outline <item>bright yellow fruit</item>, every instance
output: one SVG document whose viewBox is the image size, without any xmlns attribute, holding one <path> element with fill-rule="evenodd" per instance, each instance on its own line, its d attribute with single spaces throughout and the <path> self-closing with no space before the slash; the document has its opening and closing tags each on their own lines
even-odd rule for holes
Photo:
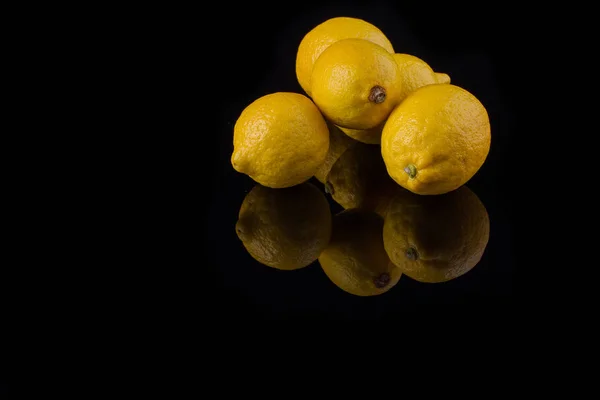
<svg viewBox="0 0 600 400">
<path fill-rule="evenodd" d="M 315 176 L 320 182 L 325 184 L 328 175 L 333 165 L 346 150 L 357 142 L 345 134 L 336 126 L 328 122 L 327 124 L 330 132 L 330 145 L 324 163 L 320 166 L 315 174 Z"/>
<path fill-rule="evenodd" d="M 279 92 L 261 97 L 244 109 L 234 126 L 234 148 L 231 161 L 235 170 L 248 175 L 257 182 L 267 187 L 280 188 L 294 186 L 307 180 L 314 175 L 320 166 L 325 160 L 329 145 L 329 132 L 326 122 L 318 109 L 310 99 L 300 94 Z"/>
<path fill-rule="evenodd" d="M 370 129 L 382 124 L 399 101 L 402 93 L 401 78 L 398 66 L 392 54 L 379 45 L 360 39 L 345 39 L 334 43 L 325 50 L 317 60 L 314 66 L 311 81 L 312 98 L 326 118 L 338 126 L 354 129 Z"/>
<path fill-rule="evenodd" d="M 438 85 L 439 84 L 447 84 L 451 83 L 451 79 L 449 75 L 444 73 L 435 73 Z"/>
<path fill-rule="evenodd" d="M 328 20 L 313 28 L 302 40 L 299 46 L 296 61 L 296 73 L 298 81 L 307 94 L 311 96 L 311 76 L 314 64 L 323 51 L 332 44 L 340 40 L 345 39 L 354 38 L 367 40 L 381 46 L 391 53 L 394 53 L 392 45 L 382 32 L 376 27 L 369 23 L 360 19 L 345 17 L 336 17 Z"/>
<path fill-rule="evenodd" d="M 331 235 L 331 229 L 332 219 L 328 203 L 323 193 L 312 184 L 307 182 L 293 187 L 281 189 L 273 189 L 258 185 L 253 188 L 243 201 L 236 226 L 236 233 L 251 256 L 262 264 L 275 268 L 285 270 L 293 270 L 307 266 L 316 260 L 328 243 Z"/>
<path fill-rule="evenodd" d="M 449 84 L 425 86 L 410 94 L 389 116 L 382 133 L 381 151 L 389 174 L 398 184 L 417 194 L 442 194 L 456 189 L 467 182 L 482 166 L 489 152 L 491 140 L 489 117 L 485 108 L 477 98 L 462 88 Z"/>
<path fill-rule="evenodd" d="M 477 196 L 465 186 L 457 190 L 438 196 L 420 196 L 408 192 L 395 198 L 392 202 L 385 218 L 383 233 L 385 249 L 393 263 L 406 275 L 421 282 L 434 283 L 447 281 L 463 275 L 472 269 L 481 259 L 489 239 L 490 223 L 486 209 Z"/>
<path fill-rule="evenodd" d="M 336 286 L 351 294 L 359 296 L 369 296 L 378 295 L 386 292 L 397 284 L 401 276 L 401 270 L 392 263 L 386 253 L 383 244 L 383 219 L 375 213 L 361 210 L 347 210 L 333 217 L 333 229 L 330 243 L 319 257 L 319 262 L 324 272 Z"/>
<path fill-rule="evenodd" d="M 426 62 L 414 56 L 408 54 L 399 53 L 394 54 L 394 58 L 399 66 L 402 79 L 402 91 L 401 100 L 403 100 L 411 93 L 424 86 L 438 83 L 438 79 L 435 72 L 433 70 Z"/>
<path fill-rule="evenodd" d="M 381 140 L 381 136 L 384 124 L 383 123 L 373 128 L 364 130 L 354 129 L 339 127 L 340 130 L 353 139 L 368 144 L 380 144 Z"/>
</svg>

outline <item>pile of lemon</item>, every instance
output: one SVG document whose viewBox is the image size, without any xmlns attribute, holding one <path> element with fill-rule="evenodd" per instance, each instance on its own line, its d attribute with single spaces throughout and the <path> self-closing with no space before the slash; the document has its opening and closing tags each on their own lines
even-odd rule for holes
<svg viewBox="0 0 600 400">
<path fill-rule="evenodd" d="M 420 252 L 411 244 L 398 255 L 399 246 L 383 244 L 380 231 L 385 232 L 382 239 L 407 236 L 396 231 L 411 208 L 402 205 L 423 202 L 410 196 L 431 195 L 445 198 L 468 182 L 482 166 L 489 152 L 491 139 L 489 118 L 485 108 L 476 97 L 464 89 L 451 84 L 448 74 L 436 72 L 424 61 L 412 55 L 397 53 L 381 30 L 366 21 L 354 18 L 341 17 L 327 20 L 307 33 L 299 45 L 296 62 L 297 80 L 306 94 L 278 92 L 257 99 L 243 110 L 234 127 L 232 164 L 236 171 L 246 174 L 261 186 L 249 194 L 242 207 L 237 232 L 252 256 L 264 264 L 281 269 L 296 269 L 306 266 L 318 258 L 327 275 L 346 291 L 364 295 L 381 293 L 393 286 L 403 272 L 417 279 L 425 274 L 435 281 L 447 280 L 455 275 L 430 277 L 436 270 L 425 266 L 413 273 Z M 305 181 L 315 176 L 334 200 L 350 211 L 339 215 L 339 234 L 333 228 L 326 200 L 315 187 Z M 396 208 L 405 211 L 392 213 L 394 197 L 406 191 Z M 364 236 L 375 231 L 373 240 L 363 237 L 358 242 L 354 230 Z M 488 217 L 483 208 L 474 226 Z M 397 215 L 385 230 L 388 215 Z M 488 235 L 482 229 L 478 237 Z M 439 200 L 441 204 L 455 201 Z M 453 269 L 464 269 L 464 264 Z"/>
</svg>

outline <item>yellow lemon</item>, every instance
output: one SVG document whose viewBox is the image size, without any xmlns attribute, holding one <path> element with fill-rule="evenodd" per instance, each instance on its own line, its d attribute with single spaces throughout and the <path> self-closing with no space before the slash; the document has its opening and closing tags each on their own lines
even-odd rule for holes
<svg viewBox="0 0 600 400">
<path fill-rule="evenodd" d="M 346 135 L 336 126 L 328 122 L 328 124 L 330 135 L 330 145 L 324 163 L 320 166 L 315 174 L 315 176 L 320 182 L 325 184 L 328 175 L 333 165 L 346 150 L 357 142 Z"/>
<path fill-rule="evenodd" d="M 307 94 L 311 95 L 311 76 L 314 64 L 324 50 L 332 44 L 342 39 L 355 38 L 367 40 L 381 46 L 391 53 L 395 53 L 392 45 L 382 32 L 375 26 L 363 20 L 354 18 L 344 17 L 338 17 L 327 20 L 314 28 L 307 34 L 303 38 L 299 46 L 296 59 L 296 73 L 298 81 Z"/>
<path fill-rule="evenodd" d="M 307 182 L 293 187 L 281 189 L 273 189 L 257 185 L 250 191 L 242 203 L 236 228 L 236 233 L 251 256 L 262 264 L 275 268 L 285 270 L 293 270 L 307 266 L 316 260 L 328 243 L 331 235 L 331 229 L 332 219 L 328 203 L 322 192 L 313 185 Z"/>
<path fill-rule="evenodd" d="M 409 94 L 421 87 L 432 84 L 437 84 L 450 83 L 450 77 L 446 73 L 435 73 L 426 62 L 412 55 L 399 53 L 393 55 L 399 68 L 401 79 L 402 94 L 400 96 L 400 101 L 404 100 Z M 341 131 L 345 133 L 352 138 L 358 141 L 369 144 L 380 144 L 382 132 L 385 122 L 374 128 L 364 130 L 339 127 Z"/>
<path fill-rule="evenodd" d="M 456 189 L 467 182 L 482 166 L 489 152 L 491 140 L 489 117 L 485 108 L 478 99 L 466 90 L 451 84 L 425 86 L 410 94 L 389 116 L 382 133 L 381 151 L 389 174 L 398 184 L 417 194 L 442 194 Z"/>
<path fill-rule="evenodd" d="M 438 85 L 439 84 L 447 84 L 451 83 L 451 79 L 449 75 L 444 73 L 435 73 Z"/>
<path fill-rule="evenodd" d="M 333 229 L 331 239 L 329 244 L 319 257 L 319 262 L 324 272 L 335 285 L 348 293 L 359 296 L 369 296 L 378 295 L 386 292 L 396 285 L 401 276 L 401 270 L 392 263 L 386 253 L 383 244 L 383 219 L 375 213 L 361 210 L 347 210 L 333 217 Z"/>
<path fill-rule="evenodd" d="M 381 140 L 381 136 L 384 124 L 383 123 L 373 128 L 364 130 L 339 127 L 340 130 L 353 139 L 368 144 L 380 144 Z"/>
<path fill-rule="evenodd" d="M 264 96 L 256 100 L 243 110 L 234 127 L 234 148 L 231 161 L 235 170 L 248 175 L 257 182 L 267 187 L 278 188 L 289 187 L 304 182 L 314 175 L 325 160 L 329 145 L 329 132 L 326 122 L 318 109 L 310 99 L 300 94 L 280 92 Z"/>
<path fill-rule="evenodd" d="M 431 67 L 424 61 L 417 57 L 408 54 L 399 53 L 394 54 L 394 58 L 399 66 L 402 79 L 402 91 L 401 100 L 404 100 L 408 95 L 421 87 L 432 84 L 438 83 L 438 77 Z"/>
<path fill-rule="evenodd" d="M 312 98 L 326 118 L 338 126 L 354 129 L 370 129 L 382 124 L 399 101 L 402 91 L 399 68 L 392 54 L 379 45 L 360 39 L 345 39 L 334 43 L 325 50 L 317 60 L 314 66 L 311 81 Z"/>
<path fill-rule="evenodd" d="M 385 219 L 383 234 L 385 249 L 391 260 L 406 275 L 421 282 L 434 283 L 447 281 L 463 275 L 472 269 L 481 259 L 489 239 L 490 223 L 486 209 L 474 192 L 464 186 L 455 191 L 438 196 L 421 196 L 410 193 L 395 197 L 390 206 Z"/>
</svg>

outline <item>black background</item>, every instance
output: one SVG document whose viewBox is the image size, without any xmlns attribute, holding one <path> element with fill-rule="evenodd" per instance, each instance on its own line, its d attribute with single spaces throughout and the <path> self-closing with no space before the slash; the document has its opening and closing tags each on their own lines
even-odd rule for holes
<svg viewBox="0 0 600 400">
<path fill-rule="evenodd" d="M 527 139 L 549 133 L 525 130 L 520 111 L 536 94 L 527 83 L 548 67 L 549 53 L 534 64 L 528 54 L 543 43 L 548 30 L 536 30 L 535 23 L 546 18 L 507 3 L 373 1 L 196 3 L 183 6 L 148 3 L 80 12 L 75 23 L 86 27 L 98 14 L 93 36 L 78 36 L 84 30 L 48 17 L 51 31 L 65 30 L 64 40 L 49 39 L 51 55 L 34 63 L 36 73 L 57 60 L 56 48 L 74 38 L 82 40 L 65 51 L 77 60 L 60 69 L 69 74 L 95 66 L 76 79 L 77 87 L 95 96 L 103 91 L 89 85 L 107 86 L 110 93 L 98 108 L 73 95 L 72 101 L 81 103 L 83 116 L 90 107 L 100 111 L 77 126 L 78 137 L 86 136 L 89 125 L 102 128 L 89 146 L 69 140 L 68 149 L 75 144 L 82 158 L 87 158 L 89 150 L 106 142 L 106 152 L 97 160 L 103 176 L 97 182 L 85 171 L 84 180 L 94 187 L 89 197 L 79 194 L 79 181 L 67 185 L 78 192 L 61 203 L 71 209 L 84 202 L 78 227 L 70 229 L 85 245 L 62 240 L 68 254 L 75 253 L 76 270 L 61 273 L 46 260 L 41 265 L 47 276 L 61 281 L 61 286 L 42 285 L 51 292 L 37 307 L 62 294 L 65 303 L 48 313 L 52 318 L 60 311 L 81 307 L 67 320 L 81 328 L 83 318 L 91 318 L 90 331 L 101 334 L 99 340 L 88 341 L 102 352 L 109 348 L 111 336 L 130 350 L 138 345 L 146 358 L 154 359 L 157 345 L 184 356 L 195 366 L 200 357 L 186 357 L 192 349 L 211 347 L 212 343 L 200 338 L 208 331 L 223 332 L 210 320 L 250 322 L 228 332 L 240 340 L 262 320 L 336 321 L 397 320 L 402 313 L 413 311 L 479 310 L 478 316 L 512 308 L 516 287 L 523 273 L 516 251 L 517 213 L 524 202 L 520 193 L 526 173 L 515 174 L 515 165 L 523 165 L 521 148 Z M 488 110 L 493 133 L 489 159 L 468 185 L 486 206 L 491 222 L 490 240 L 481 263 L 466 275 L 445 284 L 424 285 L 405 277 L 388 293 L 366 299 L 347 294 L 330 282 L 317 263 L 298 271 L 279 271 L 259 264 L 248 255 L 234 231 L 240 204 L 255 182 L 233 170 L 230 161 L 234 123 L 244 107 L 262 95 L 279 91 L 303 92 L 295 78 L 295 54 L 302 37 L 316 25 L 336 16 L 360 17 L 381 29 L 398 52 L 413 54 L 427 61 L 436 71 L 448 73 L 454 83 L 476 95 Z M 62 222 L 49 225 L 49 237 L 55 238 Z M 146 319 L 139 330 L 127 330 L 141 318 Z M 36 208 L 53 190 L 36 196 Z M 81 48 L 90 50 L 92 58 L 81 60 Z M 182 352 L 172 351 L 182 337 L 185 348 Z M 530 269 L 536 277 L 543 274 L 538 263 Z M 61 220 L 66 214 L 53 209 L 49 213 Z M 100 233 L 100 240 L 86 234 L 89 228 Z M 73 23 L 71 7 L 61 15 Z M 45 128 L 42 135 L 56 141 L 56 136 Z M 125 115 L 130 117 L 126 126 L 116 119 Z M 47 39 L 43 31 L 35 36 L 36 41 Z M 69 172 L 81 165 L 68 161 Z M 87 214 L 105 221 L 88 222 Z M 112 324 L 97 323 L 102 315 Z M 104 173 L 111 168 L 118 170 L 114 176 Z M 546 219 L 548 214 L 539 211 L 537 218 Z M 115 167 L 121 157 L 129 161 Z M 62 108 L 70 118 L 74 111 Z M 528 166 L 527 176 L 537 172 Z M 87 205 L 88 197 L 99 204 Z M 51 76 L 57 86 L 63 81 Z M 153 334 L 158 339 L 145 344 Z M 340 208 L 330 201 L 333 212 Z M 89 267 L 89 259 L 100 263 Z M 8 387 L 0 382 L 0 393 Z"/>
<path fill-rule="evenodd" d="M 525 40 L 517 34 L 518 20 L 501 7 L 492 5 L 479 9 L 467 4 L 408 4 L 404 2 L 372 1 L 359 3 L 335 2 L 287 4 L 279 3 L 246 3 L 235 6 L 235 14 L 215 21 L 214 29 L 192 21 L 179 30 L 182 42 L 191 53 L 190 59 L 200 56 L 198 75 L 200 91 L 214 93 L 216 110 L 201 106 L 201 100 L 194 104 L 201 109 L 197 128 L 204 140 L 198 165 L 200 172 L 199 184 L 209 204 L 200 206 L 203 218 L 201 235 L 203 267 L 209 277 L 200 287 L 210 292 L 211 310 L 217 318 L 337 320 L 393 319 L 403 312 L 427 309 L 477 309 L 482 306 L 506 309 L 512 305 L 516 270 L 514 201 L 510 194 L 514 186 L 507 172 L 517 156 L 518 124 L 514 95 L 514 66 L 506 55 L 510 50 L 514 56 Z M 317 262 L 299 271 L 279 271 L 262 265 L 251 258 L 236 235 L 234 228 L 242 200 L 255 184 L 250 178 L 234 171 L 230 164 L 234 123 L 244 107 L 260 96 L 278 91 L 303 92 L 295 77 L 295 60 L 297 48 L 303 36 L 316 25 L 338 15 L 362 18 L 380 28 L 392 43 L 396 52 L 408 53 L 426 60 L 435 71 L 449 73 L 453 83 L 466 89 L 478 97 L 489 112 L 492 130 L 491 151 L 485 164 L 468 185 L 483 202 L 490 216 L 491 226 L 490 240 L 481 263 L 464 276 L 444 284 L 422 284 L 405 277 L 386 294 L 369 298 L 351 296 L 338 288 L 324 275 Z M 334 213 L 341 209 L 328 195 Z M 210 78 L 200 71 L 201 67 L 213 72 Z M 209 116 L 212 122 L 203 125 Z M 318 188 L 323 186 L 313 179 Z"/>
</svg>

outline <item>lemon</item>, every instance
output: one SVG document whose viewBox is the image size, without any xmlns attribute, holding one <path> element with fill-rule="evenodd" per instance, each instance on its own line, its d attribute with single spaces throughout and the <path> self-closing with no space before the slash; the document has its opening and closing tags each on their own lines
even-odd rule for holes
<svg viewBox="0 0 600 400">
<path fill-rule="evenodd" d="M 354 129 L 370 129 L 382 124 L 399 101 L 402 91 L 399 68 L 392 55 L 385 49 L 378 45 L 362 39 L 345 39 L 334 43 L 325 50 L 317 60 L 314 66 L 311 79 L 311 90 L 313 100 L 327 119 L 339 126 Z"/>
<path fill-rule="evenodd" d="M 328 203 L 324 195 L 311 183 L 306 182 L 293 187 L 281 189 L 274 189 L 256 185 L 248 194 L 244 200 L 240 209 L 238 221 L 236 225 L 236 233 L 251 256 L 262 264 L 275 268 L 285 270 L 293 270 L 307 266 L 316 260 L 330 240 L 332 219 Z"/>
<path fill-rule="evenodd" d="M 326 184 L 326 179 L 333 165 L 346 150 L 357 142 L 346 135 L 336 126 L 328 122 L 327 124 L 330 132 L 330 145 L 324 163 L 320 166 L 314 176 L 322 183 Z"/>
<path fill-rule="evenodd" d="M 368 144 L 380 144 L 381 140 L 381 136 L 384 124 L 383 123 L 373 128 L 364 130 L 339 127 L 340 130 L 353 139 Z"/>
<path fill-rule="evenodd" d="M 401 78 L 401 84 L 402 92 L 399 98 L 401 102 L 411 93 L 421 87 L 432 84 L 443 83 L 450 83 L 450 78 L 446 73 L 435 73 L 426 62 L 412 55 L 400 53 L 392 55 L 398 65 Z M 380 144 L 382 132 L 385 122 L 371 129 L 355 129 L 339 127 L 342 132 L 354 139 L 361 142 L 369 144 Z"/>
<path fill-rule="evenodd" d="M 438 83 L 438 77 L 431 67 L 424 61 L 417 57 L 408 54 L 399 53 L 394 54 L 394 58 L 399 66 L 402 82 L 402 91 L 401 100 L 403 100 L 411 93 L 421 87 L 432 84 Z"/>
<path fill-rule="evenodd" d="M 280 188 L 294 186 L 307 180 L 314 175 L 325 160 L 329 146 L 329 133 L 327 125 L 319 110 L 309 98 L 300 94 L 279 92 L 261 97 L 245 108 L 236 122 L 234 129 L 234 148 L 231 161 L 235 170 L 248 175 L 255 181 L 267 187 Z"/>
<path fill-rule="evenodd" d="M 448 84 L 426 86 L 418 89 L 407 97 L 389 116 L 382 133 L 381 151 L 389 174 L 398 184 L 417 194 L 442 194 L 456 189 L 470 180 L 483 164 L 489 152 L 491 140 L 489 117 L 485 108 L 477 98 L 467 91 L 457 86 Z"/>
<path fill-rule="evenodd" d="M 342 39 L 355 38 L 367 40 L 381 46 L 391 53 L 395 53 L 391 43 L 379 29 L 373 25 L 361 19 L 345 17 L 337 17 L 328 20 L 317 26 L 304 36 L 299 46 L 296 59 L 296 74 L 299 83 L 309 96 L 311 93 L 311 76 L 314 64 L 324 50 L 332 44 Z"/>
<path fill-rule="evenodd" d="M 391 262 L 384 249 L 382 233 L 383 229 L 383 219 L 375 213 L 361 210 L 347 210 L 333 217 L 333 229 L 331 239 L 329 244 L 319 257 L 319 262 L 324 272 L 335 285 L 348 293 L 359 296 L 368 296 L 379 295 L 386 292 L 396 285 L 401 276 L 401 270 Z"/>
<path fill-rule="evenodd" d="M 445 73 L 437 73 L 436 71 L 435 76 L 436 74 L 437 83 L 440 84 L 447 84 L 451 83 L 451 79 L 449 75 Z"/>
<path fill-rule="evenodd" d="M 457 190 L 438 196 L 421 196 L 410 193 L 395 197 L 390 206 L 385 219 L 383 234 L 385 249 L 391 260 L 406 275 L 421 282 L 436 283 L 451 280 L 463 275 L 472 269 L 481 259 L 489 239 L 490 223 L 486 209 L 475 193 L 464 185 Z"/>
</svg>

